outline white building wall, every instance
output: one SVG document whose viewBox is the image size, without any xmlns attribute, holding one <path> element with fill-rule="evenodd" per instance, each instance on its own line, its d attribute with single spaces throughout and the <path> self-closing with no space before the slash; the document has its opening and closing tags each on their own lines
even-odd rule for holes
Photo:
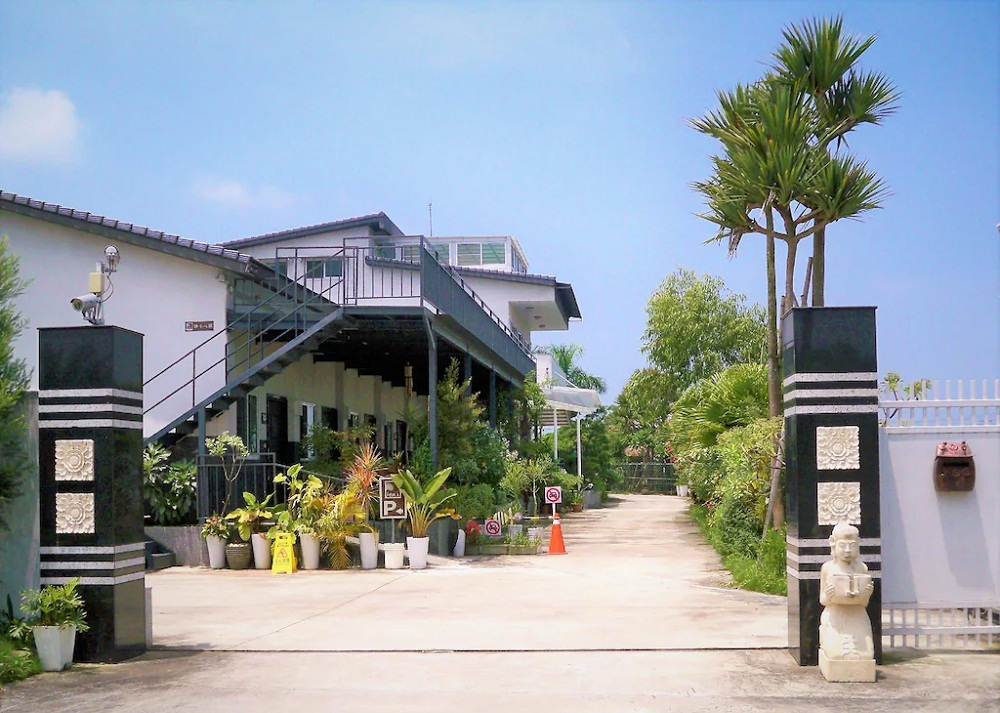
<svg viewBox="0 0 1000 713">
<path fill-rule="evenodd" d="M 888 603 L 953 604 L 990 604 L 1000 607 L 1000 430 L 996 427 L 930 429 L 901 427 L 880 429 L 881 515 L 883 601 Z M 937 444 L 944 441 L 959 442 L 965 440 L 972 449 L 976 468 L 975 488 L 970 492 L 939 492 L 935 490 L 932 474 Z"/>
<path fill-rule="evenodd" d="M 555 290 L 551 286 L 497 279 L 482 278 L 466 274 L 461 276 L 473 290 L 506 325 L 516 329 L 527 336 L 531 330 L 527 324 L 512 324 L 510 306 L 511 302 L 526 302 L 555 303 Z M 560 325 L 547 325 L 548 330 L 557 329 Z"/>
<path fill-rule="evenodd" d="M 146 380 L 211 336 L 209 332 L 185 332 L 185 321 L 213 321 L 217 331 L 226 325 L 227 284 L 216 279 L 218 268 L 37 219 L 2 211 L 0 215 L 0 234 L 7 235 L 12 252 L 20 258 L 21 277 L 30 281 L 24 294 L 16 301 L 19 311 L 29 322 L 14 346 L 17 357 L 25 359 L 32 372 L 32 389 L 37 389 L 38 328 L 86 324 L 70 305 L 70 298 L 87 293 L 88 275 L 103 258 L 106 245 L 116 245 L 122 258 L 117 272 L 112 275 L 114 294 L 104 307 L 105 322 L 144 334 L 144 374 Z M 144 431 L 147 436 L 191 406 L 191 388 L 186 388 L 145 418 Z M 175 369 L 146 388 L 144 402 L 147 408 L 191 377 L 190 363 Z M 200 380 L 197 397 L 206 397 L 224 384 L 224 369 L 221 365 Z M 226 341 L 220 336 L 199 355 L 200 370 L 222 358 Z"/>
</svg>

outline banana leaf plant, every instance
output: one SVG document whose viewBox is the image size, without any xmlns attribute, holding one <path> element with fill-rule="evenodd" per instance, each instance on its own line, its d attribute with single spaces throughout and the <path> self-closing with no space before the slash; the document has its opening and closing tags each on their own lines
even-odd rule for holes
<svg viewBox="0 0 1000 713">
<path fill-rule="evenodd" d="M 454 492 L 441 489 L 451 472 L 450 467 L 438 472 L 425 484 L 421 484 L 418 478 L 409 470 L 403 470 L 392 475 L 392 482 L 404 493 L 411 537 L 427 537 L 430 524 L 439 518 L 456 517 L 454 509 L 441 509 L 442 504 L 457 494 Z"/>
<path fill-rule="evenodd" d="M 243 492 L 245 507 L 234 510 L 226 516 L 226 520 L 234 520 L 239 534 L 243 541 L 249 541 L 252 534 L 262 534 L 264 522 L 271 519 L 274 515 L 273 508 L 268 508 L 273 492 L 260 502 L 251 492 Z"/>
</svg>

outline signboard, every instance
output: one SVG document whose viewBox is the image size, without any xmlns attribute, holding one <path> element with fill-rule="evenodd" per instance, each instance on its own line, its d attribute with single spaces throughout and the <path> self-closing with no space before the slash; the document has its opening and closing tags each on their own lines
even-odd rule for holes
<svg viewBox="0 0 1000 713">
<path fill-rule="evenodd" d="M 276 535 L 274 542 L 272 560 L 272 573 L 292 573 L 297 570 L 297 565 L 294 553 L 294 546 L 295 536 L 289 533 L 283 534 Z"/>
<path fill-rule="evenodd" d="M 545 486 L 545 504 L 557 504 L 562 502 L 561 486 Z"/>
<path fill-rule="evenodd" d="M 406 512 L 404 495 L 388 476 L 379 478 L 379 489 L 380 519 L 405 519 Z"/>
<path fill-rule="evenodd" d="M 210 332 L 214 331 L 214 321 L 208 320 L 210 321 L 185 321 L 185 332 L 195 332 L 206 331 Z"/>
<path fill-rule="evenodd" d="M 486 519 L 483 530 L 487 536 L 495 537 L 501 535 L 501 524 L 499 520 L 493 519 Z"/>
</svg>

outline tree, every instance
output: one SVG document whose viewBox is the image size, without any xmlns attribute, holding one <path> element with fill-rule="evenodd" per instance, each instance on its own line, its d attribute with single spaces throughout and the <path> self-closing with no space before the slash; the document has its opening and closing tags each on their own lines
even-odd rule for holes
<svg viewBox="0 0 1000 713">
<path fill-rule="evenodd" d="M 864 39 L 854 36 L 844 36 L 842 16 L 831 20 L 816 20 L 787 28 L 783 32 L 785 43 L 773 54 L 777 63 L 774 68 L 781 80 L 790 85 L 801 87 L 813 101 L 819 124 L 825 131 L 815 139 L 825 141 L 827 148 L 832 141 L 837 149 L 846 144 L 846 135 L 862 123 L 879 124 L 896 110 L 899 94 L 889 80 L 881 73 L 861 71 L 854 66 L 876 40 L 875 34 Z M 812 306 L 823 306 L 825 302 L 825 224 L 813 234 Z"/>
<path fill-rule="evenodd" d="M 599 393 L 605 393 L 607 384 L 603 378 L 589 373 L 582 369 L 576 362 L 577 356 L 582 356 L 585 352 L 584 348 L 577 344 L 558 345 L 554 344 L 536 348 L 537 353 L 550 354 L 572 385 L 578 388 L 595 390 Z"/>
<path fill-rule="evenodd" d="M 650 364 L 660 375 L 660 386 L 671 398 L 693 384 L 733 364 L 762 361 L 764 344 L 763 312 L 758 305 L 746 305 L 744 295 L 730 293 L 720 278 L 707 275 L 699 277 L 692 271 L 679 269 L 667 277 L 646 305 L 648 318 L 642 349 Z"/>
<path fill-rule="evenodd" d="M 669 414 L 669 406 L 680 393 L 668 384 L 664 374 L 651 366 L 635 370 L 620 393 L 616 402 L 608 411 L 607 421 L 612 450 L 619 459 L 627 458 L 627 451 L 642 450 L 644 461 L 665 455 L 666 440 L 660 437 L 659 430 Z"/>
<path fill-rule="evenodd" d="M 19 494 L 24 471 L 29 466 L 25 442 L 26 422 L 20 411 L 30 378 L 25 362 L 14 357 L 13 343 L 26 325 L 26 320 L 21 317 L 15 305 L 15 299 L 24 292 L 26 284 L 19 276 L 19 259 L 8 251 L 7 239 L 4 235 L 0 240 L 0 529 L 8 529 L 2 514 L 6 505 Z"/>
</svg>

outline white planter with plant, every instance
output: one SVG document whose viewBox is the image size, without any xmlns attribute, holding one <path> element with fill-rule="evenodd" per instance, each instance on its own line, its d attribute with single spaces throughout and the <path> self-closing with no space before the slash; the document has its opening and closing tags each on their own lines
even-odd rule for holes
<svg viewBox="0 0 1000 713">
<path fill-rule="evenodd" d="M 205 519 L 201 532 L 206 541 L 209 557 L 209 564 L 212 569 L 223 569 L 226 564 L 226 547 L 229 534 L 229 525 L 224 518 L 218 515 L 213 515 Z"/>
<path fill-rule="evenodd" d="M 456 494 L 440 490 L 452 471 L 450 467 L 438 472 L 424 485 L 407 469 L 391 475 L 393 482 L 404 495 L 410 532 L 407 542 L 411 569 L 420 569 L 427 566 L 427 549 L 429 544 L 428 531 L 430 524 L 438 519 L 448 517 L 457 517 L 451 509 L 441 509 L 441 505 Z"/>
<path fill-rule="evenodd" d="M 378 561 L 378 533 L 373 531 L 369 532 L 363 531 L 358 534 L 359 541 L 361 565 L 362 569 L 376 569 Z"/>
<path fill-rule="evenodd" d="M 72 659 L 76 633 L 87 631 L 83 599 L 77 588 L 80 579 L 75 578 L 64 584 L 44 586 L 39 590 L 22 590 L 22 610 L 26 613 L 42 666 L 44 671 L 59 671 L 72 663 Z"/>
<path fill-rule="evenodd" d="M 302 568 L 306 570 L 315 570 L 319 568 L 320 558 L 320 541 L 315 532 L 303 530 L 299 530 L 299 539 L 302 555 Z"/>
</svg>

